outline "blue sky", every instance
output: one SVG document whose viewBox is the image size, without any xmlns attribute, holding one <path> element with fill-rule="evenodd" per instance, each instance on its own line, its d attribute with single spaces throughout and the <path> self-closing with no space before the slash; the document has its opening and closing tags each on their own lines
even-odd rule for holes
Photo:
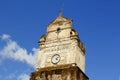
<svg viewBox="0 0 120 80">
<path fill-rule="evenodd" d="M 0 3 L 0 80 L 29 80 L 29 78 L 30 72 L 35 71 L 34 68 L 37 53 L 38 43 L 37 43 L 42 34 L 46 33 L 47 24 L 52 20 L 58 16 L 60 10 L 62 5 L 64 4 L 63 11 L 63 15 L 69 18 L 73 18 L 73 28 L 77 30 L 79 32 L 79 36 L 83 43 L 85 44 L 86 48 L 86 73 L 90 79 L 91 80 L 119 80 L 120 74 L 120 1 L 118 0 L 58 0 L 6 0 L 1 0 Z"/>
</svg>

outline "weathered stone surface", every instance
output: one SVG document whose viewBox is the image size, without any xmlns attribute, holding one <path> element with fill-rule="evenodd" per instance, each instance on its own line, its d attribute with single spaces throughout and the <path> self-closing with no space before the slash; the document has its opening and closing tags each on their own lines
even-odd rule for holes
<svg viewBox="0 0 120 80">
<path fill-rule="evenodd" d="M 41 37 L 39 42 L 40 46 L 40 50 L 38 54 L 38 59 L 36 67 L 37 69 L 47 67 L 60 65 L 65 64 L 74 64 L 80 68 L 84 73 L 85 71 L 85 48 L 83 44 L 79 39 L 78 34 L 76 30 L 72 29 L 72 20 L 65 17 L 61 15 L 59 16 L 49 24 L 47 29 L 47 33 Z M 55 64 L 52 63 L 52 58 L 55 54 L 59 54 L 60 57 L 60 61 Z"/>
<path fill-rule="evenodd" d="M 70 66 L 68 67 L 65 66 L 64 68 L 64 65 L 62 66 L 63 68 L 57 68 L 53 70 L 51 66 L 51 71 L 49 68 L 49 70 L 46 68 L 42 70 L 40 69 L 39 71 L 35 72 L 34 71 L 31 75 L 31 79 L 29 80 L 88 80 L 88 78 L 77 66 L 71 67 Z"/>
<path fill-rule="evenodd" d="M 47 33 L 42 36 L 39 41 L 39 49 L 40 47 L 38 54 L 38 58 L 36 66 L 37 71 L 32 73 L 31 72 L 31 76 L 30 80 L 88 80 L 88 78 L 85 74 L 85 48 L 83 44 L 80 40 L 78 36 L 78 35 L 77 31 L 72 28 L 72 20 L 61 15 L 60 15 L 50 23 L 47 28 Z"/>
</svg>

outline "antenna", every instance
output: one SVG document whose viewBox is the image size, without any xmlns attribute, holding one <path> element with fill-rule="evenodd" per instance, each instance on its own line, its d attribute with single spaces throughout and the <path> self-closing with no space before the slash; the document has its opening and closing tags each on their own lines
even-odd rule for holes
<svg viewBox="0 0 120 80">
<path fill-rule="evenodd" d="M 64 4 L 62 4 L 61 7 L 59 14 L 61 17 L 63 10 Z"/>
</svg>

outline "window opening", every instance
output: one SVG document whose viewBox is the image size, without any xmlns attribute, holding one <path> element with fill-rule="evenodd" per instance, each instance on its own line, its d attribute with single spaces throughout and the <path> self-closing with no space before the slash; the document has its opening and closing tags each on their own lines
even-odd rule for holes
<svg viewBox="0 0 120 80">
<path fill-rule="evenodd" d="M 61 32 L 60 28 L 58 28 L 57 31 L 57 33 Z"/>
</svg>

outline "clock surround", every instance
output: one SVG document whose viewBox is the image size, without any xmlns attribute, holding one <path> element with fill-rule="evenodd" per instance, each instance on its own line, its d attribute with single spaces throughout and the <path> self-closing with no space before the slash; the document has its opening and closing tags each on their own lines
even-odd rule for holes
<svg viewBox="0 0 120 80">
<path fill-rule="evenodd" d="M 54 65 L 55 64 L 59 63 L 59 62 L 61 58 L 59 54 L 56 54 L 52 56 L 51 61 Z"/>
</svg>

